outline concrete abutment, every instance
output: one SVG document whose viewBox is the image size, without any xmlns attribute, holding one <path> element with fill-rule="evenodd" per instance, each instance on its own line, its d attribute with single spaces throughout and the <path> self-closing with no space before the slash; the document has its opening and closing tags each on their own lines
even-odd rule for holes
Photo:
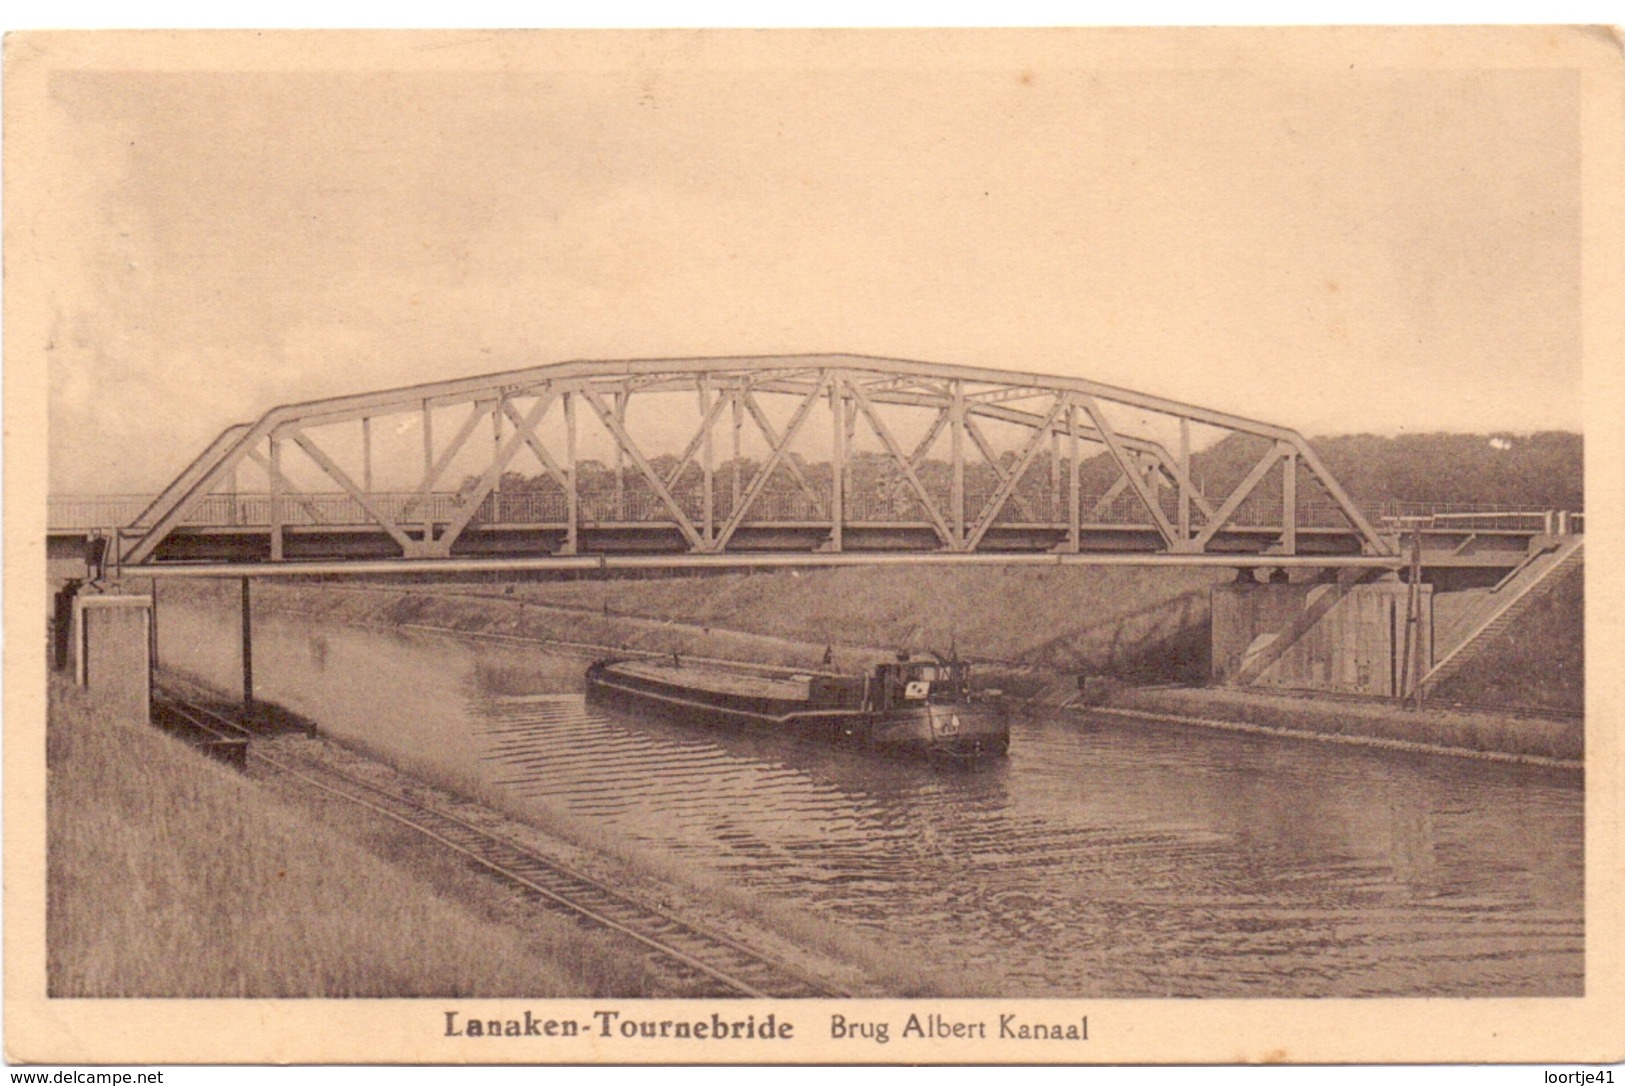
<svg viewBox="0 0 1625 1086">
<path fill-rule="evenodd" d="M 1211 595 L 1213 680 L 1221 684 L 1313 690 L 1394 697 L 1401 696 L 1432 664 L 1432 586 L 1418 584 L 1415 621 L 1410 621 L 1412 587 L 1395 579 L 1364 584 L 1332 583 L 1237 583 L 1213 587 Z"/>
<path fill-rule="evenodd" d="M 151 723 L 152 598 L 144 595 L 81 593 L 72 599 L 72 651 L 75 682 L 96 695 L 124 719 Z"/>
</svg>

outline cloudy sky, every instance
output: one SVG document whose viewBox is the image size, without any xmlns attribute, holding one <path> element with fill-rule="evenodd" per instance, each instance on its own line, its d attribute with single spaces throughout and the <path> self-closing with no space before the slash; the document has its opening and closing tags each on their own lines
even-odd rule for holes
<svg viewBox="0 0 1625 1086">
<path fill-rule="evenodd" d="M 183 70 L 102 64 L 52 71 L 45 107 L 28 118 L 50 193 L 41 213 L 43 320 L 7 329 L 48 361 L 53 492 L 156 491 L 218 430 L 282 402 L 575 358 L 844 351 L 1086 376 L 1291 426 L 1309 433 L 1580 428 L 1580 80 L 1574 72 L 1523 67 L 1435 70 L 1398 66 L 1232 63 L 1220 56 L 1182 70 L 1058 63 L 1056 50 L 935 53 L 905 44 L 841 64 L 839 48 L 781 49 L 774 64 L 684 38 L 667 48 L 602 48 L 571 57 L 441 67 Z"/>
</svg>

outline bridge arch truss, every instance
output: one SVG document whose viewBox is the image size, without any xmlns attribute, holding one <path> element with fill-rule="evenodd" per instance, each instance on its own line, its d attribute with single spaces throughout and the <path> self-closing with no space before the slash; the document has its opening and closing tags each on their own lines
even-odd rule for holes
<svg viewBox="0 0 1625 1086">
<path fill-rule="evenodd" d="M 844 354 L 563 363 L 276 407 L 254 421 L 226 428 L 124 531 L 126 566 L 208 562 L 436 561 L 636 554 L 713 561 L 764 555 L 1143 555 L 1149 560 L 1195 556 L 1390 557 L 1395 554 L 1298 433 L 1286 428 L 1082 379 Z"/>
</svg>

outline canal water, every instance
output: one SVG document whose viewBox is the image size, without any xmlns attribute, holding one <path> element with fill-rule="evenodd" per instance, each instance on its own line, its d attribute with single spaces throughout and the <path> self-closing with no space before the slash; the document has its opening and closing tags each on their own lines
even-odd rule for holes
<svg viewBox="0 0 1625 1086">
<path fill-rule="evenodd" d="M 403 768 L 500 789 L 512 810 L 561 812 L 598 830 L 765 897 L 817 914 L 906 959 L 943 966 L 989 995 L 1045 997 L 1559 996 L 1583 993 L 1583 792 L 1576 777 L 1539 769 L 1057 714 L 1015 722 L 1009 759 L 974 772 L 889 761 L 766 738 L 701 731 L 587 707 L 579 690 L 584 661 L 525 647 L 256 615 L 255 678 L 259 695 L 316 719 L 325 733 L 368 749 Z M 165 601 L 160 620 L 162 660 L 234 689 L 239 681 L 236 614 Z"/>
</svg>

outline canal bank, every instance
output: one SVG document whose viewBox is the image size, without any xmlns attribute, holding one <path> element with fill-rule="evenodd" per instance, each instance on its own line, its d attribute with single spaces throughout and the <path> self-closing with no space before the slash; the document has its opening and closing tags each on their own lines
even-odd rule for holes
<svg viewBox="0 0 1625 1086">
<path fill-rule="evenodd" d="M 1296 694 L 1217 688 L 1123 687 L 1096 705 L 1077 706 L 1078 713 L 1105 713 L 1148 723 L 1236 731 L 1291 740 L 1320 741 L 1410 752 L 1537 765 L 1567 771 L 1583 770 L 1584 721 L 1433 706 L 1411 709 L 1389 702 L 1306 693 Z"/>
<path fill-rule="evenodd" d="M 806 668 L 826 666 L 846 670 L 864 670 L 893 651 L 878 644 L 861 644 L 854 629 L 842 640 L 816 641 L 702 622 L 683 622 L 662 613 L 679 594 L 704 592 L 708 578 L 687 583 L 655 582 L 665 607 L 650 604 L 650 585 L 618 599 L 602 592 L 603 582 L 508 587 L 449 584 L 402 586 L 276 583 L 256 587 L 256 613 L 328 619 L 369 628 L 433 630 L 486 640 L 537 644 L 587 658 L 616 653 L 670 654 Z M 1080 695 L 1077 674 L 1055 667 L 1009 659 L 988 660 L 974 642 L 955 646 L 968 656 L 983 661 L 978 682 L 998 687 L 1018 702 L 1087 714 L 1096 711 L 1146 724 L 1248 731 L 1297 741 L 1314 739 L 1423 753 L 1521 761 L 1571 770 L 1579 769 L 1584 755 L 1584 723 L 1578 716 L 1481 710 L 1433 702 L 1416 711 L 1384 699 L 1162 683 L 1143 684 L 1092 677 Z M 233 586 L 206 583 L 163 587 L 166 594 L 230 606 Z M 1189 634 L 1170 628 L 1157 635 L 1171 645 L 1192 642 Z M 574 603 L 541 602 L 540 596 L 554 587 Z M 1501 661 L 1504 668 L 1539 666 L 1520 657 Z M 765 625 L 741 614 L 737 625 Z M 631 601 L 654 613 L 629 613 Z M 1539 645 L 1527 645 L 1522 655 L 1539 653 Z"/>
</svg>

